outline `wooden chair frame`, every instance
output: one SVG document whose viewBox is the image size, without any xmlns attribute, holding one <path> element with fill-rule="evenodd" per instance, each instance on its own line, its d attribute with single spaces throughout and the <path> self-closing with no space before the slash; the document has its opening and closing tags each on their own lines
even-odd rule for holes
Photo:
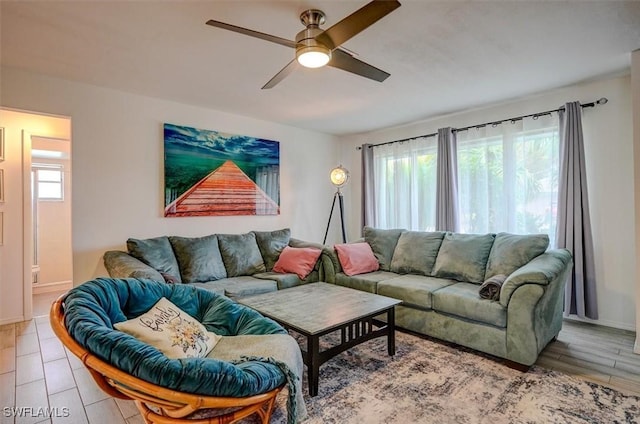
<svg viewBox="0 0 640 424">
<path fill-rule="evenodd" d="M 259 416 L 262 424 L 268 424 L 272 413 L 277 394 L 283 389 L 284 385 L 265 393 L 253 396 L 237 398 L 231 397 L 216 397 L 185 393 L 159 386 L 145 381 L 124 372 L 108 364 L 86 350 L 71 337 L 65 326 L 63 305 L 65 295 L 61 295 L 52 305 L 50 312 L 50 321 L 54 332 L 64 345 L 82 361 L 100 388 L 111 396 L 122 399 L 134 400 L 146 424 L 223 424 L 234 423 L 255 413 Z M 206 409 L 220 409 L 221 414 L 210 418 L 185 418 L 193 413 Z"/>
</svg>

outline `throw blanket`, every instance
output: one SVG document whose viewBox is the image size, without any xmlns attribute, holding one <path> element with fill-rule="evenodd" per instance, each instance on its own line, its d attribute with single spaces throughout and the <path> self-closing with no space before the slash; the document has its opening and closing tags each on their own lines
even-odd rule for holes
<svg viewBox="0 0 640 424">
<path fill-rule="evenodd" d="M 307 417 L 307 411 L 302 392 L 303 363 L 300 349 L 296 341 L 291 336 L 284 334 L 273 334 L 271 335 L 257 335 L 223 336 L 213 350 L 209 353 L 208 357 L 236 363 L 250 360 L 273 363 L 281 368 L 287 379 L 289 395 L 287 404 L 288 414 L 288 424 L 294 424 L 303 420 Z"/>
<path fill-rule="evenodd" d="M 499 274 L 489 278 L 480 286 L 479 293 L 480 297 L 484 299 L 493 300 L 499 300 L 501 287 L 507 277 L 503 274 Z"/>
</svg>

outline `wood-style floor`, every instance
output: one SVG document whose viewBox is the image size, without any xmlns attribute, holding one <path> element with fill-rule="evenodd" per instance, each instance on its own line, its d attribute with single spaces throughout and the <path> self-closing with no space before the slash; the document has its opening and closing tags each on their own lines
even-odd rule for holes
<svg viewBox="0 0 640 424">
<path fill-rule="evenodd" d="M 108 396 L 98 388 L 81 362 L 64 348 L 52 332 L 47 316 L 41 316 L 27 322 L 0 326 L 0 404 L 3 408 L 0 414 L 0 424 L 48 423 L 135 424 L 143 421 L 132 401 L 116 400 Z M 632 352 L 636 333 L 566 320 L 559 337 L 543 351 L 536 365 L 560 371 L 584 379 L 612 387 L 624 393 L 640 396 L 640 356 Z M 34 300 L 34 314 L 45 315 L 50 304 L 58 294 L 39 294 Z M 7 416 L 4 409 L 8 406 L 23 407 L 22 417 Z M 52 418 L 42 416 L 47 411 L 36 408 L 47 408 L 55 414 Z M 31 406 L 32 410 L 23 410 Z"/>
</svg>

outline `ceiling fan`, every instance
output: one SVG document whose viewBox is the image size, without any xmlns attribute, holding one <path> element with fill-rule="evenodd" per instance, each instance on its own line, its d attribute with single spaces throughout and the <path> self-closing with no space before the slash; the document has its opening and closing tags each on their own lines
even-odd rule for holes
<svg viewBox="0 0 640 424">
<path fill-rule="evenodd" d="M 340 46 L 347 41 L 400 6 L 399 2 L 395 0 L 374 0 L 340 21 L 326 30 L 319 28 L 325 21 L 325 15 L 321 10 L 311 9 L 304 11 L 300 16 L 300 20 L 306 28 L 297 34 L 294 41 L 222 22 L 209 19 L 205 24 L 265 40 L 296 49 L 296 57 L 290 62 L 261 88 L 270 89 L 281 81 L 300 65 L 311 68 L 317 68 L 327 65 L 340 69 L 380 82 L 384 81 L 390 74 L 355 58 L 353 53 Z"/>
</svg>

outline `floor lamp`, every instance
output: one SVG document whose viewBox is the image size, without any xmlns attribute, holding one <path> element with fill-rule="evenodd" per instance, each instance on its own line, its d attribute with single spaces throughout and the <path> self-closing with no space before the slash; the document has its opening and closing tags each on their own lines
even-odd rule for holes
<svg viewBox="0 0 640 424">
<path fill-rule="evenodd" d="M 341 165 L 331 170 L 330 177 L 331 182 L 336 188 L 336 192 L 333 197 L 333 199 L 323 243 L 325 245 L 328 234 L 333 213 L 335 207 L 336 199 L 338 200 L 339 206 L 341 225 L 342 237 L 343 243 L 346 243 L 346 235 L 344 217 L 344 207 L 343 196 L 340 190 L 347 182 L 349 178 L 349 172 Z"/>
</svg>

